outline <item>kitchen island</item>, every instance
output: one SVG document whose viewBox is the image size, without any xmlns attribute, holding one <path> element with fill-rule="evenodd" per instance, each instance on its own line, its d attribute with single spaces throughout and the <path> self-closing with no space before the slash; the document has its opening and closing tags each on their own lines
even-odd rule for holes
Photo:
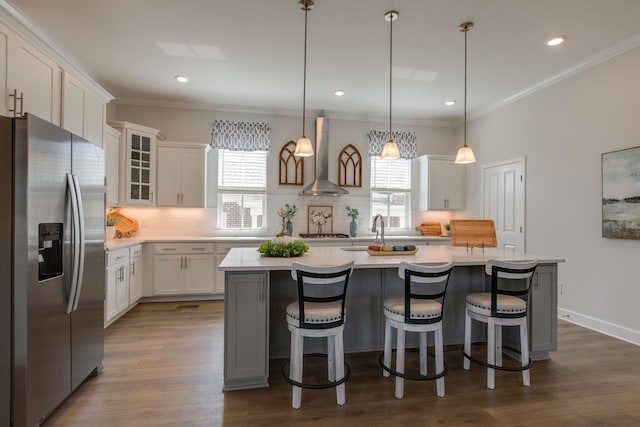
<svg viewBox="0 0 640 427">
<path fill-rule="evenodd" d="M 445 345 L 463 343 L 465 298 L 468 293 L 485 290 L 484 267 L 488 259 L 515 260 L 538 258 L 539 264 L 534 278 L 530 300 L 529 334 L 532 360 L 546 359 L 557 346 L 557 266 L 563 259 L 555 257 L 498 251 L 494 249 L 473 249 L 445 246 L 422 246 L 415 255 L 385 256 L 371 256 L 361 247 L 335 247 L 311 247 L 308 253 L 299 258 L 277 258 L 263 257 L 253 248 L 232 248 L 218 267 L 225 272 L 224 368 L 224 390 L 268 387 L 269 359 L 287 357 L 289 353 L 289 335 L 285 318 L 285 306 L 297 298 L 296 282 L 290 277 L 290 266 L 294 261 L 311 265 L 331 265 L 354 261 L 354 271 L 348 286 L 346 307 L 347 313 L 344 336 L 345 352 L 357 352 L 382 350 L 384 332 L 383 303 L 386 298 L 403 295 L 403 285 L 397 274 L 397 267 L 401 261 L 417 263 L 455 262 L 446 297 L 443 320 Z M 305 352 L 322 350 L 316 343 L 305 343 Z M 480 331 L 475 331 L 473 339 L 481 339 Z M 505 340 L 511 340 L 510 334 L 505 334 Z M 408 345 L 415 344 L 407 339 Z"/>
</svg>

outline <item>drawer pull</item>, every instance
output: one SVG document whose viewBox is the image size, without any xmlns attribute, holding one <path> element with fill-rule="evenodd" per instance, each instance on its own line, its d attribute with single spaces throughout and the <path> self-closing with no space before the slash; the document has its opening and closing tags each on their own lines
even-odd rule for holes
<svg viewBox="0 0 640 427">
<path fill-rule="evenodd" d="M 206 250 L 206 248 L 200 247 L 193 247 L 192 250 L 198 250 L 203 251 L 201 250 Z"/>
<path fill-rule="evenodd" d="M 175 251 L 178 249 L 176 248 L 162 248 L 163 251 Z"/>
</svg>

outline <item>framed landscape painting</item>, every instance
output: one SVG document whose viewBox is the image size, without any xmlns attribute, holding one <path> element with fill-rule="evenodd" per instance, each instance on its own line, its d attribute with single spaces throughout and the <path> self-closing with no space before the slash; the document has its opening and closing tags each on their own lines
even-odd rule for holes
<svg viewBox="0 0 640 427">
<path fill-rule="evenodd" d="M 640 147 L 636 147 L 602 154 L 602 236 L 606 238 L 627 239 L 640 239 Z"/>
</svg>

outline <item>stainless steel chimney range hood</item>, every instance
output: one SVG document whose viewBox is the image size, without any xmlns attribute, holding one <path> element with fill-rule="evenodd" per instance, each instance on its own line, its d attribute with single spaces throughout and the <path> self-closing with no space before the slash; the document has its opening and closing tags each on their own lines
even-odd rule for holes
<svg viewBox="0 0 640 427">
<path fill-rule="evenodd" d="M 339 196 L 349 194 L 349 192 L 341 187 L 335 184 L 328 179 L 329 160 L 328 149 L 328 119 L 323 116 L 317 116 L 316 121 L 315 150 L 315 164 L 314 181 L 299 193 L 300 196 Z"/>
</svg>

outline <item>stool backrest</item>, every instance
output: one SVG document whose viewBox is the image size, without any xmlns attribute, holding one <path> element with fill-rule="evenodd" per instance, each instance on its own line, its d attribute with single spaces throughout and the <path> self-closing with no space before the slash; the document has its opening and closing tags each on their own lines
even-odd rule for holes
<svg viewBox="0 0 640 427">
<path fill-rule="evenodd" d="M 291 267 L 291 274 L 293 279 L 297 281 L 299 312 L 299 327 L 310 329 L 324 329 L 336 327 L 344 324 L 345 308 L 345 301 L 348 281 L 353 269 L 354 261 L 340 265 L 324 266 L 312 266 L 294 262 Z M 305 302 L 320 303 L 324 303 L 341 302 L 341 311 L 339 317 L 334 322 L 320 323 L 313 323 L 305 322 Z"/>
<path fill-rule="evenodd" d="M 530 289 L 534 273 L 538 263 L 538 259 L 532 259 L 528 260 L 514 260 L 510 261 L 488 260 L 485 267 L 485 272 L 491 283 L 491 317 L 509 318 L 522 317 L 526 316 L 526 312 L 514 313 L 505 313 L 497 311 L 497 301 L 498 295 L 506 295 L 515 296 L 524 300 L 528 304 Z"/>
<path fill-rule="evenodd" d="M 427 265 L 419 265 L 402 261 L 399 266 L 398 271 L 399 278 L 404 279 L 405 285 L 404 293 L 405 315 L 405 323 L 416 324 L 422 324 L 435 323 L 441 321 L 443 313 L 445 297 L 450 275 L 454 265 L 453 261 L 439 264 Z M 441 308 L 440 315 L 432 318 L 412 318 L 411 307 L 411 299 L 420 300 L 435 300 L 441 304 Z"/>
</svg>

